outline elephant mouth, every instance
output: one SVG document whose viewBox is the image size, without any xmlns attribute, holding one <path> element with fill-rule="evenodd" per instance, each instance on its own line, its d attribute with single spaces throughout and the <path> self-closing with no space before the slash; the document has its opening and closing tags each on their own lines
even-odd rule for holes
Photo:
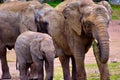
<svg viewBox="0 0 120 80">
<path fill-rule="evenodd" d="M 88 32 L 88 36 L 89 38 L 93 38 L 93 36 L 91 32 Z"/>
<path fill-rule="evenodd" d="M 99 43 L 95 38 L 94 42 L 95 40 L 96 46 L 97 47 L 99 54 L 101 52 L 100 49 L 100 44 Z"/>
</svg>

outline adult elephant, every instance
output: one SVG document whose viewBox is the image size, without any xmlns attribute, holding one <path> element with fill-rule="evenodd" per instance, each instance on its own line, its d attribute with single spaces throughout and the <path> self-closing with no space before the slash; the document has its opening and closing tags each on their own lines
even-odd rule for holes
<svg viewBox="0 0 120 80">
<path fill-rule="evenodd" d="M 34 22 L 33 8 L 34 9 L 36 10 L 42 5 L 36 1 L 35 3 L 35 1 L 31 2 L 33 1 L 29 2 L 15 2 L 5 3 L 0 6 L 0 56 L 2 68 L 2 79 L 10 79 L 11 77 L 9 70 L 9 69 L 6 58 L 6 49 L 8 48 L 10 51 L 13 47 L 14 49 L 14 46 L 16 39 L 20 33 L 21 33 L 28 30 L 35 31 L 37 31 L 37 28 L 35 23 Z M 14 4 L 15 5 L 14 7 L 10 4 Z M 20 3 L 20 5 L 17 6 L 17 4 L 18 4 Z M 16 7 L 19 9 L 14 8 Z M 16 3 L 16 5 L 15 4 Z"/>
<path fill-rule="evenodd" d="M 85 54 L 79 54 L 79 52 L 84 53 L 86 53 L 91 45 L 92 41 L 93 41 L 92 38 L 97 40 L 98 44 L 99 53 L 97 56 L 95 52 L 94 54 L 100 71 L 100 79 L 103 80 L 110 80 L 109 73 L 107 62 L 109 58 L 109 35 L 107 31 L 108 26 L 111 19 L 111 8 L 107 1 L 103 1 L 97 4 L 92 3 L 94 2 L 90 2 L 87 4 L 85 3 L 89 1 L 84 2 L 83 0 L 82 4 L 80 3 L 81 4 L 75 2 L 71 3 L 64 9 L 63 13 L 66 19 L 65 22 L 66 25 L 71 31 L 66 31 L 67 36 L 69 41 L 71 35 L 72 36 L 74 34 L 80 35 L 83 41 L 79 41 L 78 40 L 80 40 L 79 38 L 75 41 L 76 43 L 78 41 L 79 43 L 79 44 L 83 44 L 82 45 L 78 46 L 78 43 L 76 45 L 74 44 L 69 42 L 69 46 L 74 45 L 77 46 L 73 51 L 75 55 L 74 54 L 76 65 L 76 69 L 79 77 L 78 80 L 85 79 L 86 79 L 85 76 L 86 76 L 84 67 L 83 62 L 84 62 Z M 78 49 L 82 47 L 84 49 Z M 82 26 L 80 28 L 79 24 L 80 25 Z M 71 49 L 74 49 L 72 46 Z M 83 35 L 83 39 L 82 37 L 81 35 Z M 69 25 L 71 28 L 68 27 Z M 83 56 L 80 58 L 78 57 Z M 80 8 L 78 8 L 79 5 Z M 76 12 L 79 11 L 79 13 Z M 76 15 L 79 14 L 81 15 Z M 78 19 L 78 23 L 77 21 Z M 73 41 L 74 42 L 74 38 Z M 76 9 L 77 8 L 77 11 Z M 75 15 L 77 16 L 74 16 Z M 79 22 L 80 20 L 80 23 Z M 74 24 L 75 23 L 77 24 Z M 79 69 L 80 68 L 82 69 Z"/>
<path fill-rule="evenodd" d="M 54 14 L 55 12 L 53 11 L 44 11 L 44 8 L 35 15 L 39 15 L 36 17 L 36 23 L 42 28 L 46 28 L 48 29 L 48 33 L 52 36 L 54 41 L 56 45 L 55 45 L 57 52 L 57 54 L 59 58 L 62 65 L 64 80 L 70 80 L 69 60 L 71 57 L 72 63 L 72 80 L 86 80 L 86 74 L 84 66 L 85 53 L 87 53 L 87 52 L 91 46 L 93 41 L 94 40 L 96 39 L 98 43 L 99 53 L 99 55 L 98 55 L 100 63 L 103 64 L 104 67 L 102 67 L 102 72 L 100 72 L 102 76 L 101 77 L 102 80 L 109 80 L 109 73 L 107 65 L 107 62 L 109 58 L 109 35 L 107 30 L 111 16 L 111 8 L 109 4 L 105 1 L 98 3 L 100 4 L 95 4 L 95 3 L 89 0 L 77 0 L 79 1 L 74 1 L 67 3 L 65 3 L 63 7 L 62 5 L 63 10 L 59 5 L 60 9 L 58 8 L 57 8 L 59 11 L 57 11 L 58 14 Z M 60 11 L 63 13 L 63 15 L 60 14 Z M 68 5 L 66 6 L 65 4 L 66 4 Z M 106 70 L 107 72 L 107 73 L 105 72 Z M 65 20 L 65 25 L 64 23 Z M 64 18 L 63 17 L 64 14 Z"/>
</svg>

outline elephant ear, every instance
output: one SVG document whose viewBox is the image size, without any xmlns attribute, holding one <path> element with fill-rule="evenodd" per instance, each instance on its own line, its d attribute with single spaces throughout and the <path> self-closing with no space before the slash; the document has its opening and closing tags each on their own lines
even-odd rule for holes
<svg viewBox="0 0 120 80">
<path fill-rule="evenodd" d="M 110 5 L 107 1 L 102 1 L 97 4 L 102 5 L 108 10 L 109 17 L 110 15 L 110 21 L 112 17 L 112 9 Z"/>
<path fill-rule="evenodd" d="M 38 39 L 34 39 L 30 44 L 30 49 L 31 55 L 33 55 L 39 58 L 39 59 L 43 59 L 43 55 L 41 54 L 43 54 L 41 50 L 40 51 L 41 45 L 40 44 L 43 39 L 44 38 L 40 38 Z"/>
<path fill-rule="evenodd" d="M 66 7 L 63 11 L 63 14 L 65 18 L 65 26 L 70 28 L 75 31 L 78 35 L 81 35 L 81 30 L 80 21 L 80 17 L 79 4 L 78 2 L 74 2 L 72 3 L 71 3 L 68 5 Z"/>
</svg>

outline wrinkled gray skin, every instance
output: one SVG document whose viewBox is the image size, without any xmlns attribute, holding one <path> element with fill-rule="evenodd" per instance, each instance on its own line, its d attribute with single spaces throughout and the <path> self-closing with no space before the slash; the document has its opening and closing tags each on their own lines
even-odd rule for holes
<svg viewBox="0 0 120 80">
<path fill-rule="evenodd" d="M 0 25 L 1 23 L 0 28 L 0 56 L 2 67 L 2 72 L 3 72 L 2 77 L 3 79 L 10 78 L 11 78 L 9 71 L 9 70 L 6 59 L 6 49 L 8 48 L 10 51 L 13 47 L 14 49 L 14 44 L 16 40 L 16 39 L 20 33 L 21 33 L 28 30 L 37 31 L 37 28 L 34 22 L 33 22 L 34 20 L 34 16 L 30 18 L 27 17 L 15 12 L 16 13 L 12 12 L 4 11 L 0 11 Z"/>
<path fill-rule="evenodd" d="M 98 43 L 99 53 L 98 58 L 101 64 L 103 64 L 102 68 L 100 70 L 100 74 L 101 80 L 110 80 L 109 73 L 108 69 L 107 62 L 109 58 L 109 37 L 108 32 L 107 30 L 111 15 L 111 9 L 110 5 L 106 2 L 102 2 L 98 4 L 93 3 L 92 0 L 80 0 L 72 2 L 70 4 L 64 5 L 66 6 L 64 10 L 63 8 L 63 15 L 60 15 L 60 13 L 58 10 L 57 15 L 55 10 L 45 11 L 44 12 L 44 8 L 35 15 L 40 17 L 36 17 L 37 20 L 36 23 L 39 23 L 41 27 L 47 28 L 49 34 L 51 35 L 56 44 L 56 46 L 57 54 L 60 60 L 63 70 L 64 80 L 71 80 L 70 76 L 69 63 L 69 59 L 73 60 L 72 61 L 72 80 L 85 80 L 87 79 L 84 65 L 85 54 L 88 51 L 92 44 L 92 41 L 96 39 Z M 44 23 L 47 23 L 47 27 L 46 26 Z M 63 17 L 64 14 L 64 19 Z M 65 21 L 65 25 L 64 23 Z"/>
<path fill-rule="evenodd" d="M 34 19 L 33 10 L 38 10 L 41 5 L 38 1 L 34 1 L 22 2 L 18 1 L 14 1 L 12 2 L 4 3 L 0 5 L 0 56 L 2 67 L 2 79 L 10 79 L 11 77 L 9 70 L 9 69 L 6 59 L 6 49 L 8 48 L 10 51 L 13 47 L 14 49 L 14 44 L 16 39 L 19 34 L 23 32 L 28 30 L 32 31 L 36 31 L 38 30 L 35 23 L 34 24 Z"/>
<path fill-rule="evenodd" d="M 28 70 L 28 69 L 33 62 L 37 65 L 36 66 L 38 73 L 38 80 L 44 80 L 44 69 L 43 71 L 44 62 L 45 62 L 46 78 L 45 80 L 53 80 L 53 70 L 54 60 L 55 54 L 55 50 L 52 39 L 49 35 L 42 33 L 35 32 L 29 31 L 27 31 L 23 33 L 17 38 L 15 45 L 15 48 L 16 56 L 18 60 L 20 72 L 20 79 L 23 80 L 28 80 L 28 74 L 27 76 Z"/>
</svg>

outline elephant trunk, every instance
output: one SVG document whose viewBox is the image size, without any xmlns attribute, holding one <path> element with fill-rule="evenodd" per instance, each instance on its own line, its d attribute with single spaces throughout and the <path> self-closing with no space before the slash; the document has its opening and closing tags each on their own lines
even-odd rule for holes
<svg viewBox="0 0 120 80">
<path fill-rule="evenodd" d="M 108 61 L 109 57 L 109 36 L 107 31 L 107 27 L 105 30 L 105 27 L 99 27 L 97 38 L 98 43 L 99 45 L 98 44 L 99 52 L 99 59 L 101 63 L 106 63 Z"/>
</svg>

